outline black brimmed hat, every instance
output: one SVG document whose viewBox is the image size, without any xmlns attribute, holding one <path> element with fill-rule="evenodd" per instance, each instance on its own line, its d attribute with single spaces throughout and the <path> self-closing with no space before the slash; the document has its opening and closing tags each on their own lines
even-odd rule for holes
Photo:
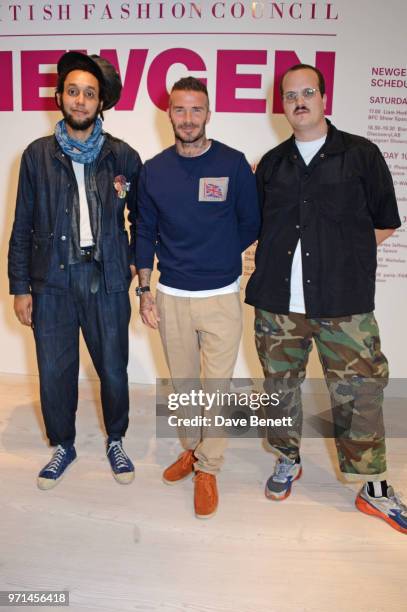
<svg viewBox="0 0 407 612">
<path fill-rule="evenodd" d="M 122 87 L 120 76 L 112 64 L 105 59 L 97 55 L 87 55 L 83 53 L 75 51 L 71 51 L 64 54 L 57 63 L 58 77 L 65 76 L 70 72 L 74 70 L 83 70 L 89 72 L 95 76 L 100 83 L 101 98 L 103 101 L 103 110 L 107 110 L 116 105 L 120 98 Z"/>
</svg>

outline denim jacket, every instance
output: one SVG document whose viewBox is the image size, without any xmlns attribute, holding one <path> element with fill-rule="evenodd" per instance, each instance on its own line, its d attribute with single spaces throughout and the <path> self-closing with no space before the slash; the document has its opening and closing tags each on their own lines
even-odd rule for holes
<svg viewBox="0 0 407 612">
<path fill-rule="evenodd" d="M 14 222 L 9 246 L 8 267 L 11 294 L 28 294 L 32 292 L 62 293 L 68 289 L 69 277 L 69 251 L 73 202 L 78 192 L 77 184 L 70 159 L 63 152 L 53 135 L 38 139 L 29 145 L 22 156 Z M 106 290 L 110 293 L 127 290 L 131 276 L 129 266 L 134 260 L 134 224 L 136 212 L 136 188 L 138 175 L 141 168 L 141 161 L 137 152 L 124 142 L 106 134 L 106 139 L 96 163 L 96 184 L 102 208 L 101 246 Z M 122 174 L 131 186 L 123 199 L 114 186 L 114 178 Z M 125 223 L 125 204 L 127 208 L 130 230 L 130 245 Z"/>
</svg>

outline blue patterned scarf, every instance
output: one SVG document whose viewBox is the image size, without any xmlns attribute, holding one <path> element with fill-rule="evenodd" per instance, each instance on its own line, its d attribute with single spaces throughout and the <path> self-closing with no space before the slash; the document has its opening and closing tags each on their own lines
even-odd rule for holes
<svg viewBox="0 0 407 612">
<path fill-rule="evenodd" d="M 86 141 L 79 141 L 71 138 L 67 131 L 65 121 L 63 119 L 56 124 L 55 131 L 55 136 L 64 153 L 74 161 L 79 163 L 86 164 L 93 162 L 98 156 L 105 140 L 105 136 L 102 130 L 102 122 L 100 118 L 97 118 L 91 135 Z"/>
</svg>

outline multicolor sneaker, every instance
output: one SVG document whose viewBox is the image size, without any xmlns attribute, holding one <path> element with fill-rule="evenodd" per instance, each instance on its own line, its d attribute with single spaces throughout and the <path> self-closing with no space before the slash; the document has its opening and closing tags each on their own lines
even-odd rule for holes
<svg viewBox="0 0 407 612">
<path fill-rule="evenodd" d="M 62 478 L 69 466 L 75 461 L 77 457 L 75 448 L 73 446 L 66 448 L 60 445 L 58 445 L 51 459 L 40 472 L 37 479 L 38 488 L 42 490 L 48 490 L 54 488 Z"/>
<path fill-rule="evenodd" d="M 302 468 L 301 464 L 282 456 L 280 456 L 276 461 L 274 473 L 267 481 L 265 489 L 265 494 L 267 498 L 279 501 L 286 499 L 290 495 L 293 482 L 301 477 L 302 473 Z"/>
<path fill-rule="evenodd" d="M 193 465 L 197 460 L 194 455 L 193 450 L 187 450 L 182 453 L 174 463 L 164 470 L 162 477 L 164 483 L 171 485 L 175 484 L 181 481 L 192 474 L 193 470 Z"/>
<path fill-rule="evenodd" d="M 407 533 L 407 507 L 395 493 L 393 487 L 388 486 L 387 491 L 387 497 L 373 497 L 369 495 L 366 483 L 357 495 L 355 502 L 357 509 L 366 514 L 378 517 L 382 519 L 395 529 L 403 533 Z"/>
<path fill-rule="evenodd" d="M 135 475 L 134 466 L 132 462 L 123 449 L 121 440 L 108 441 L 106 454 L 111 466 L 112 472 L 115 480 L 121 484 L 130 484 L 133 480 Z"/>
</svg>

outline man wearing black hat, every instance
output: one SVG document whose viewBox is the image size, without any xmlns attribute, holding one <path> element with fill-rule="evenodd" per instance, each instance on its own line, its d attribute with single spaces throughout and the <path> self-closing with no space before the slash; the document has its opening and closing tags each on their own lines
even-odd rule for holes
<svg viewBox="0 0 407 612">
<path fill-rule="evenodd" d="M 107 436 L 107 454 L 115 479 L 124 485 L 134 479 L 134 466 L 123 449 L 121 440 L 128 426 L 129 399 L 127 374 L 130 307 L 128 289 L 135 272 L 133 223 L 135 212 L 135 187 L 141 163 L 138 153 L 125 143 L 104 132 L 100 115 L 118 102 L 121 92 L 121 79 L 110 63 L 99 57 L 70 52 L 63 55 L 58 64 L 56 102 L 64 117 L 57 123 L 54 135 L 38 139 L 29 145 L 22 156 L 15 216 L 9 251 L 10 293 L 14 295 L 14 310 L 20 322 L 33 327 L 40 378 L 41 405 L 47 435 L 52 446 L 57 446 L 52 459 L 39 473 L 38 482 L 39 489 L 49 489 L 55 486 L 75 459 L 75 417 L 78 395 L 79 349 L 79 330 L 81 330 L 100 380 L 103 415 Z M 130 246 L 125 225 L 125 205 L 127 206 L 131 237 Z"/>
</svg>

